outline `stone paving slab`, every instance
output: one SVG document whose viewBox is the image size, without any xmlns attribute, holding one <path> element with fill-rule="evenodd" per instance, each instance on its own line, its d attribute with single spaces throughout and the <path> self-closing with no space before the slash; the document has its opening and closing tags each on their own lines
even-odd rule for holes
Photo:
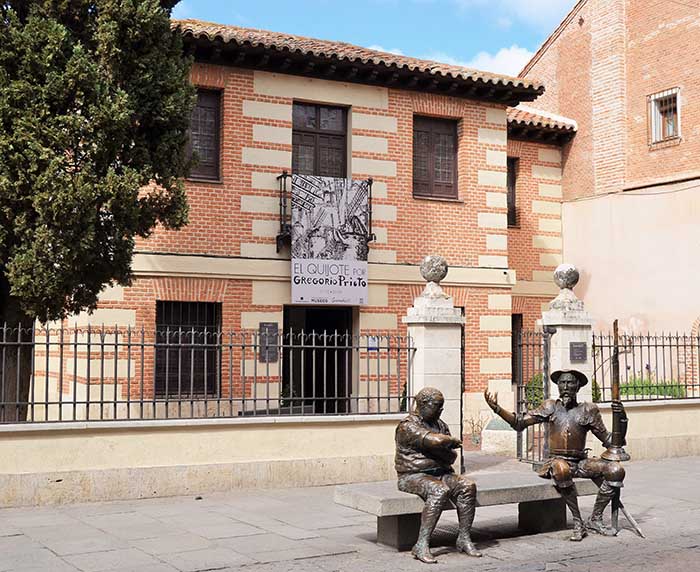
<svg viewBox="0 0 700 572">
<path fill-rule="evenodd" d="M 333 504 L 333 487 L 237 491 L 221 494 L 135 501 L 0 510 L 0 572 L 199 572 L 216 569 L 226 572 L 344 572 L 417 571 L 534 572 L 618 572 L 636 570 L 647 572 L 700 572 L 700 487 L 696 484 L 700 470 L 700 457 L 627 463 L 627 482 L 623 492 L 623 501 L 642 526 L 649 539 L 638 539 L 621 516 L 624 529 L 616 539 L 592 536 L 577 544 L 568 542 L 566 531 L 524 536 L 517 528 L 517 514 L 510 505 L 478 508 L 473 537 L 485 558 L 473 560 L 453 550 L 457 519 L 453 512 L 444 514 L 433 541 L 440 564 L 429 568 L 405 554 L 376 544 L 375 517 Z M 480 473 L 496 470 L 524 470 L 509 460 L 499 465 L 495 457 L 480 456 L 471 464 Z M 590 513 L 593 497 L 581 498 L 583 513 Z"/>
</svg>

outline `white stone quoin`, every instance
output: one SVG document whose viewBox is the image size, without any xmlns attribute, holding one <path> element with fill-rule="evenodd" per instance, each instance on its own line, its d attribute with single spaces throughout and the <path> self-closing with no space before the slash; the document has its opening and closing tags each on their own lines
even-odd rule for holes
<svg viewBox="0 0 700 572">
<path fill-rule="evenodd" d="M 584 387 L 579 394 L 578 400 L 592 402 L 593 361 L 592 352 L 592 328 L 593 320 L 591 316 L 584 308 L 583 302 L 577 298 L 573 291 L 579 279 L 579 272 L 572 264 L 560 264 L 554 272 L 554 280 L 560 289 L 560 293 L 549 305 L 549 310 L 543 313 L 541 322 L 543 327 L 553 327 L 557 331 L 552 335 L 550 349 L 550 374 L 555 371 L 563 369 L 575 369 L 585 373 L 589 380 L 589 384 Z M 571 343 L 586 343 L 585 361 L 571 360 Z M 558 390 L 556 385 L 550 382 L 550 395 L 554 398 L 558 397 Z"/>
<path fill-rule="evenodd" d="M 461 358 L 462 330 L 464 319 L 460 309 L 454 306 L 453 299 L 444 292 L 439 283 L 446 276 L 448 268 L 444 258 L 437 256 L 427 256 L 421 265 L 421 273 L 427 283 L 421 295 L 415 298 L 413 307 L 409 308 L 403 321 L 408 327 L 408 334 L 412 339 L 416 349 L 412 362 L 413 386 L 411 391 L 413 395 L 425 387 L 434 387 L 440 390 L 446 399 L 442 419 L 446 422 L 453 436 L 462 437 L 461 403 L 462 393 Z"/>
</svg>

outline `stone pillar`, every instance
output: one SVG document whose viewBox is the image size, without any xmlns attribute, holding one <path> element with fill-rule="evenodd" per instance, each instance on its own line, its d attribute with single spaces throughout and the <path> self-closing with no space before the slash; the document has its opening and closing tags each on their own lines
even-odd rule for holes
<svg viewBox="0 0 700 572">
<path fill-rule="evenodd" d="M 462 437 L 461 405 L 462 401 L 462 331 L 464 319 L 459 308 L 454 308 L 453 299 L 445 293 L 439 284 L 447 274 L 448 267 L 444 258 L 437 256 L 428 256 L 423 261 L 420 268 L 423 277 L 427 283 L 421 295 L 415 298 L 413 307 L 409 308 L 403 321 L 408 327 L 408 334 L 412 339 L 416 349 L 412 362 L 413 385 L 412 390 L 413 396 L 424 387 L 433 387 L 439 389 L 445 397 L 445 403 L 442 419 L 448 425 L 453 436 Z"/>
<path fill-rule="evenodd" d="M 551 327 L 557 330 L 551 337 L 550 356 L 550 373 L 563 369 L 576 369 L 586 374 L 590 382 L 579 393 L 579 401 L 592 401 L 593 372 L 592 343 L 592 326 L 593 320 L 590 314 L 585 311 L 583 302 L 577 298 L 573 291 L 579 279 L 579 274 L 576 268 L 569 264 L 562 264 L 554 271 L 554 280 L 560 289 L 560 293 L 549 305 L 549 310 L 543 313 L 541 323 L 544 328 Z M 550 382 L 550 397 L 558 398 L 558 387 Z"/>
</svg>

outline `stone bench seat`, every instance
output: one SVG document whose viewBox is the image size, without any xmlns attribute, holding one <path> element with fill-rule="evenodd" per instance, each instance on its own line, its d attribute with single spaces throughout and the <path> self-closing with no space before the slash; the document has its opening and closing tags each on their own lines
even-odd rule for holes
<svg viewBox="0 0 700 572">
<path fill-rule="evenodd" d="M 484 472 L 466 475 L 477 484 L 477 507 L 491 506 L 518 503 L 518 526 L 525 531 L 535 533 L 566 528 L 566 506 L 552 482 L 538 477 L 535 473 L 523 472 Z M 402 550 L 410 549 L 416 541 L 424 502 L 418 496 L 398 491 L 396 480 L 388 481 L 339 485 L 335 487 L 334 500 L 337 504 L 377 516 L 377 542 Z M 576 479 L 576 485 L 579 496 L 597 494 L 597 486 L 590 479 Z M 454 506 L 447 506 L 445 510 L 454 509 Z"/>
</svg>

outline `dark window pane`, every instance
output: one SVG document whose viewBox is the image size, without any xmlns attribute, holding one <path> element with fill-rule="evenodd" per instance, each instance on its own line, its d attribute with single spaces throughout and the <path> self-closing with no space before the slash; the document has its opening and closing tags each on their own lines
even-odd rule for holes
<svg viewBox="0 0 700 572">
<path fill-rule="evenodd" d="M 197 101 L 191 116 L 190 127 L 190 151 L 197 157 L 197 163 L 193 168 L 191 173 L 193 177 L 212 179 L 219 179 L 219 159 L 220 151 L 219 147 L 220 131 L 220 93 L 218 92 L 200 90 L 197 95 Z"/>
<path fill-rule="evenodd" d="M 454 138 L 447 134 L 435 133 L 435 170 L 434 172 L 435 182 L 442 183 L 452 183 L 454 179 Z"/>
<path fill-rule="evenodd" d="M 416 131 L 414 133 L 414 143 L 413 147 L 414 151 L 414 156 L 413 171 L 414 181 L 429 181 L 429 163 L 430 141 L 430 132 Z"/>
<path fill-rule="evenodd" d="M 457 151 L 457 138 L 456 121 L 438 119 L 423 117 L 414 117 L 413 146 L 413 189 L 414 195 L 419 196 L 447 198 L 458 198 L 456 165 Z"/>
<path fill-rule="evenodd" d="M 317 114 L 317 106 L 295 103 L 293 106 L 293 129 L 314 130 L 317 128 L 316 122 Z"/>
<path fill-rule="evenodd" d="M 218 394 L 221 353 L 220 346 L 221 318 L 221 303 L 157 301 L 156 308 L 155 394 L 159 397 L 176 397 L 185 398 Z"/>
<path fill-rule="evenodd" d="M 301 103 L 295 103 L 293 107 L 293 135 L 292 168 L 294 173 L 343 178 L 347 176 L 346 161 L 347 148 L 346 137 L 346 110 L 341 108 Z"/>
<path fill-rule="evenodd" d="M 319 154 L 319 176 L 337 177 L 341 178 L 345 176 L 345 151 L 344 138 L 338 137 L 318 136 Z"/>
<path fill-rule="evenodd" d="M 507 222 L 509 226 L 517 226 L 516 193 L 516 183 L 517 177 L 518 159 L 509 157 L 507 161 Z"/>
<path fill-rule="evenodd" d="M 320 107 L 320 129 L 326 131 L 345 131 L 344 124 L 344 110 L 339 108 Z"/>
<path fill-rule="evenodd" d="M 294 173 L 311 175 L 315 174 L 316 137 L 315 135 L 300 133 L 293 133 L 292 169 Z"/>
</svg>

